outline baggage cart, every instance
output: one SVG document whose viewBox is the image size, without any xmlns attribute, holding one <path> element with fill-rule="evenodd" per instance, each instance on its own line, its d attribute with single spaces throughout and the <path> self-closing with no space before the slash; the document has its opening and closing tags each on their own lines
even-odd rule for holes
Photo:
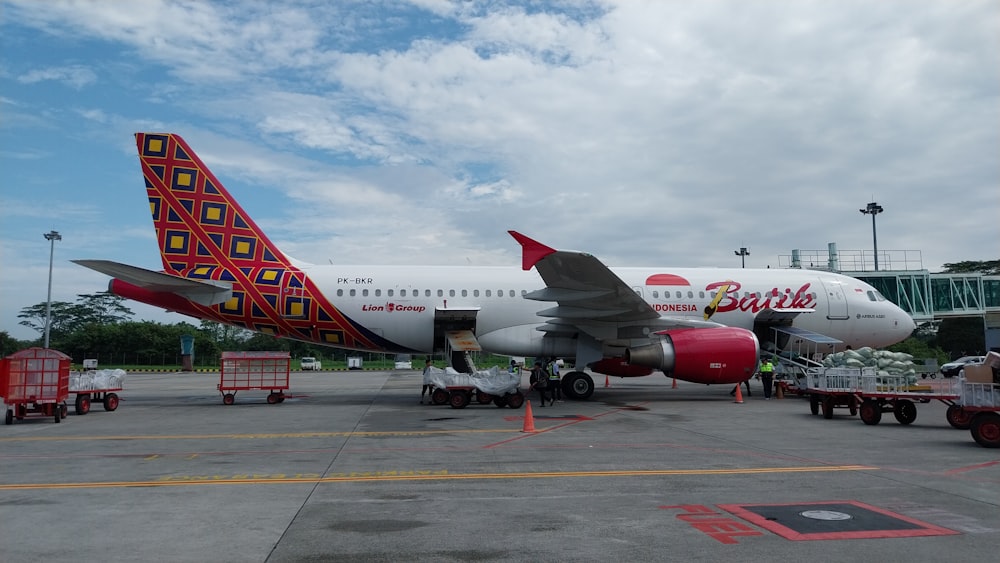
<svg viewBox="0 0 1000 563">
<path fill-rule="evenodd" d="M 916 404 L 937 400 L 949 405 L 948 419 L 951 423 L 960 393 L 955 382 L 943 382 L 938 386 L 919 385 L 912 383 L 907 375 L 879 375 L 874 367 L 858 368 L 817 368 L 808 370 L 806 390 L 809 395 L 811 412 L 815 415 L 821 410 L 825 419 L 832 419 L 834 407 L 848 407 L 851 415 L 860 414 L 861 421 L 868 425 L 875 425 L 880 422 L 883 413 L 891 412 L 900 424 L 907 425 L 915 421 L 917 415 Z"/>
<path fill-rule="evenodd" d="M 278 352 L 266 351 L 252 352 L 223 352 L 221 358 L 220 381 L 217 387 L 221 394 L 225 405 L 234 405 L 236 392 L 248 390 L 268 390 L 267 404 L 282 403 L 287 396 L 283 392 L 289 388 L 290 356 L 289 352 Z"/>
<path fill-rule="evenodd" d="M 519 387 L 521 375 L 494 367 L 487 370 L 479 370 L 471 374 L 458 372 L 451 368 L 444 369 L 431 368 L 430 381 L 434 388 L 431 395 L 432 403 L 438 405 L 449 404 L 452 408 L 461 409 L 471 404 L 473 400 L 480 404 L 493 404 L 500 408 L 506 407 L 519 410 L 523 405 L 525 398 Z"/>
<path fill-rule="evenodd" d="M 58 424 L 66 415 L 68 411 L 66 400 L 69 395 L 69 381 L 71 357 L 55 350 L 36 347 L 17 352 L 0 360 L 0 394 L 5 406 L 5 424 L 10 425 L 15 420 L 22 420 L 28 416 L 51 417 Z"/>
<path fill-rule="evenodd" d="M 82 415 L 89 413 L 94 402 L 102 403 L 105 411 L 112 412 L 118 408 L 120 401 L 118 394 L 124 389 L 126 371 L 120 369 L 110 370 L 86 370 L 82 372 L 70 372 L 70 393 L 75 395 L 75 414 Z"/>
<path fill-rule="evenodd" d="M 983 447 L 996 448 L 1000 447 L 1000 386 L 993 383 L 981 383 L 962 381 L 961 386 L 962 392 L 958 409 L 960 414 L 956 416 L 962 424 L 951 424 L 957 428 L 968 428 L 974 440 Z"/>
</svg>

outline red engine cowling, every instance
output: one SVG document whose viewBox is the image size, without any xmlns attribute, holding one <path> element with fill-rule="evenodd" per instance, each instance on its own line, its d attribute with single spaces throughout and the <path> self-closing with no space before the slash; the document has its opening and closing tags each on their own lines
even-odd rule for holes
<svg viewBox="0 0 1000 563">
<path fill-rule="evenodd" d="M 661 370 L 669 376 L 696 383 L 718 384 L 743 382 L 755 373 L 759 355 L 759 343 L 753 332 L 745 329 L 732 327 L 720 327 L 701 329 L 679 329 L 658 333 L 664 338 L 651 344 L 626 350 L 626 361 L 632 365 L 649 367 Z"/>
</svg>

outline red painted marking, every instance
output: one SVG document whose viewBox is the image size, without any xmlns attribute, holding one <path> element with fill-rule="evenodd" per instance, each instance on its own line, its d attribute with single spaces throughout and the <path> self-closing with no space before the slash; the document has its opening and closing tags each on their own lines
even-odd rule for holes
<svg viewBox="0 0 1000 563">
<path fill-rule="evenodd" d="M 954 469 L 945 472 L 945 475 L 949 475 L 967 472 L 989 467 L 1000 464 L 1000 461 L 992 461 L 980 464 Z"/>
<path fill-rule="evenodd" d="M 645 283 L 648 286 L 652 285 L 665 286 L 691 286 L 690 282 L 686 279 L 680 276 L 672 274 L 655 274 L 648 277 Z"/>
<path fill-rule="evenodd" d="M 660 509 L 679 509 L 687 512 L 676 515 L 677 519 L 687 522 L 695 529 L 722 543 L 731 545 L 740 543 L 734 537 L 760 536 L 764 534 L 743 523 L 719 513 L 704 505 L 676 505 L 668 506 L 659 506 Z"/>
<path fill-rule="evenodd" d="M 884 509 L 856 501 L 827 501 L 823 502 L 797 503 L 774 503 L 735 505 L 716 505 L 720 508 L 786 539 L 794 541 L 821 540 L 865 539 L 920 537 L 948 535 L 958 535 L 960 532 L 937 526 Z M 901 530 L 876 530 L 821 533 L 800 533 L 746 509 L 745 507 L 768 506 L 797 506 L 828 505 L 831 504 L 847 504 L 921 527 L 919 529 Z"/>
</svg>

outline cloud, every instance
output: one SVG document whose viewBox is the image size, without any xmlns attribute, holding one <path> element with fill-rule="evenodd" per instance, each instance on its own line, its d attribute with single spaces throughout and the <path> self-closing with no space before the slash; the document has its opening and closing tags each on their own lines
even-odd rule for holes
<svg viewBox="0 0 1000 563">
<path fill-rule="evenodd" d="M 87 67 L 76 65 L 64 67 L 56 67 L 33 70 L 21 75 L 16 79 L 23 84 L 32 84 L 45 81 L 51 81 L 62 82 L 78 90 L 97 81 L 97 76 L 95 72 Z"/>
</svg>

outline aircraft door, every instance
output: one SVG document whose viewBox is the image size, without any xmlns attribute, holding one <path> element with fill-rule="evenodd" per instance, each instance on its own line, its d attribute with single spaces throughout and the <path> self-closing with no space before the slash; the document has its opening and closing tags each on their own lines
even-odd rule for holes
<svg viewBox="0 0 1000 563">
<path fill-rule="evenodd" d="M 828 300 L 829 310 L 827 318 L 833 320 L 843 320 L 849 318 L 847 298 L 844 292 L 843 285 L 835 281 L 821 280 Z"/>
</svg>

